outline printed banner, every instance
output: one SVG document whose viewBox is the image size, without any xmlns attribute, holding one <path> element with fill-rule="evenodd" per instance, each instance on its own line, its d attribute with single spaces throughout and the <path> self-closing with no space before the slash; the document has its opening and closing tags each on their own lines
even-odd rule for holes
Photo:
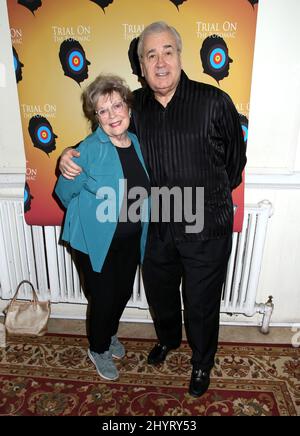
<svg viewBox="0 0 300 436">
<path fill-rule="evenodd" d="M 18 90 L 27 164 L 24 197 L 25 216 L 27 224 L 42 225 L 60 225 L 64 214 L 53 197 L 53 190 L 57 177 L 57 161 L 64 147 L 77 145 L 89 132 L 89 126 L 82 113 L 80 96 L 83 88 L 100 73 L 116 73 L 124 77 L 132 90 L 140 87 L 138 76 L 139 72 L 134 57 L 136 39 L 147 24 L 156 21 L 165 21 L 179 31 L 183 40 L 183 68 L 191 79 L 208 83 L 220 88 L 230 95 L 240 115 L 246 146 L 248 134 L 249 102 L 258 0 L 177 0 L 75 0 L 7 0 L 15 70 Z M 235 231 L 241 231 L 243 216 L 244 182 L 233 193 L 235 208 Z"/>
</svg>

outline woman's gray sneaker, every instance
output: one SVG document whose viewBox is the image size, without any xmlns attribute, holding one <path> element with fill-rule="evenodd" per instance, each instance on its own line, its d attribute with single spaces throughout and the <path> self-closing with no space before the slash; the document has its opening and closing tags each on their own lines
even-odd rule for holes
<svg viewBox="0 0 300 436">
<path fill-rule="evenodd" d="M 113 357 L 117 359 L 122 359 L 125 355 L 126 353 L 124 345 L 119 341 L 116 335 L 115 335 L 111 337 L 111 343 L 109 349 L 109 351 L 111 351 Z"/>
<path fill-rule="evenodd" d="M 101 354 L 94 352 L 89 349 L 88 350 L 88 356 L 95 366 L 99 375 L 103 378 L 107 380 L 114 380 L 118 379 L 119 375 L 119 373 L 114 363 L 112 358 L 112 354 L 110 350 L 106 351 L 105 352 Z"/>
</svg>

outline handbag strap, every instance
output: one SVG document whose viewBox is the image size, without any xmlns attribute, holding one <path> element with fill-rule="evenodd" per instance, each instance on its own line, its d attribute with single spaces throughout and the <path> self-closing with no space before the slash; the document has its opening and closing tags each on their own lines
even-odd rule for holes
<svg viewBox="0 0 300 436">
<path fill-rule="evenodd" d="M 17 287 L 16 291 L 13 297 L 11 302 L 15 301 L 17 297 L 18 292 L 20 288 L 23 284 L 27 284 L 31 286 L 33 297 L 33 302 L 36 303 L 38 302 L 38 299 L 37 294 L 32 283 L 27 280 L 22 280 Z"/>
</svg>

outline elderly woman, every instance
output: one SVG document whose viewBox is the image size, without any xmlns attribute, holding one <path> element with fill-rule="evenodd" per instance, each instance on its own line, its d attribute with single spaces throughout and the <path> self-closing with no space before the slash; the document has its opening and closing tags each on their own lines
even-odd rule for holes
<svg viewBox="0 0 300 436">
<path fill-rule="evenodd" d="M 117 380 L 119 373 L 112 358 L 121 359 L 125 354 L 125 349 L 116 336 L 121 315 L 131 295 L 136 271 L 138 263 L 143 260 L 148 223 L 148 200 L 150 185 L 137 137 L 128 131 L 132 98 L 132 94 L 123 80 L 119 76 L 99 75 L 82 94 L 83 108 L 86 117 L 90 122 L 93 133 L 80 143 L 78 150 L 81 156 L 73 159 L 84 169 L 80 175 L 72 180 L 60 176 L 55 189 L 56 194 L 67 209 L 62 238 L 69 243 L 76 253 L 83 275 L 85 286 L 89 294 L 90 312 L 88 329 L 89 343 L 88 356 L 95 365 L 100 376 L 108 380 Z M 135 214 L 130 214 L 130 207 L 135 205 L 131 194 L 129 199 L 126 194 L 132 188 L 143 194 L 139 198 L 139 207 L 135 207 Z"/>
</svg>

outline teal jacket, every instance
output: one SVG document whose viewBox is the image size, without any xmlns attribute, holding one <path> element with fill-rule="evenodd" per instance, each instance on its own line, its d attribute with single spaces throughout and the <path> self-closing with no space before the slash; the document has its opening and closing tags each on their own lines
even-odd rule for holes
<svg viewBox="0 0 300 436">
<path fill-rule="evenodd" d="M 80 157 L 72 159 L 83 168 L 83 172 L 72 181 L 60 176 L 55 188 L 55 192 L 67 210 L 62 235 L 63 240 L 69 242 L 73 248 L 89 255 L 94 272 L 101 272 L 103 265 L 116 229 L 124 194 L 124 175 L 117 150 L 103 130 L 99 126 L 96 131 L 83 140 L 77 149 L 80 153 Z M 150 198 L 143 201 L 142 210 L 141 259 L 142 264 L 144 256 L 150 212 Z M 137 136 L 128 132 L 130 138 L 142 165 L 147 173 Z M 107 211 L 107 219 L 102 218 Z"/>
</svg>

